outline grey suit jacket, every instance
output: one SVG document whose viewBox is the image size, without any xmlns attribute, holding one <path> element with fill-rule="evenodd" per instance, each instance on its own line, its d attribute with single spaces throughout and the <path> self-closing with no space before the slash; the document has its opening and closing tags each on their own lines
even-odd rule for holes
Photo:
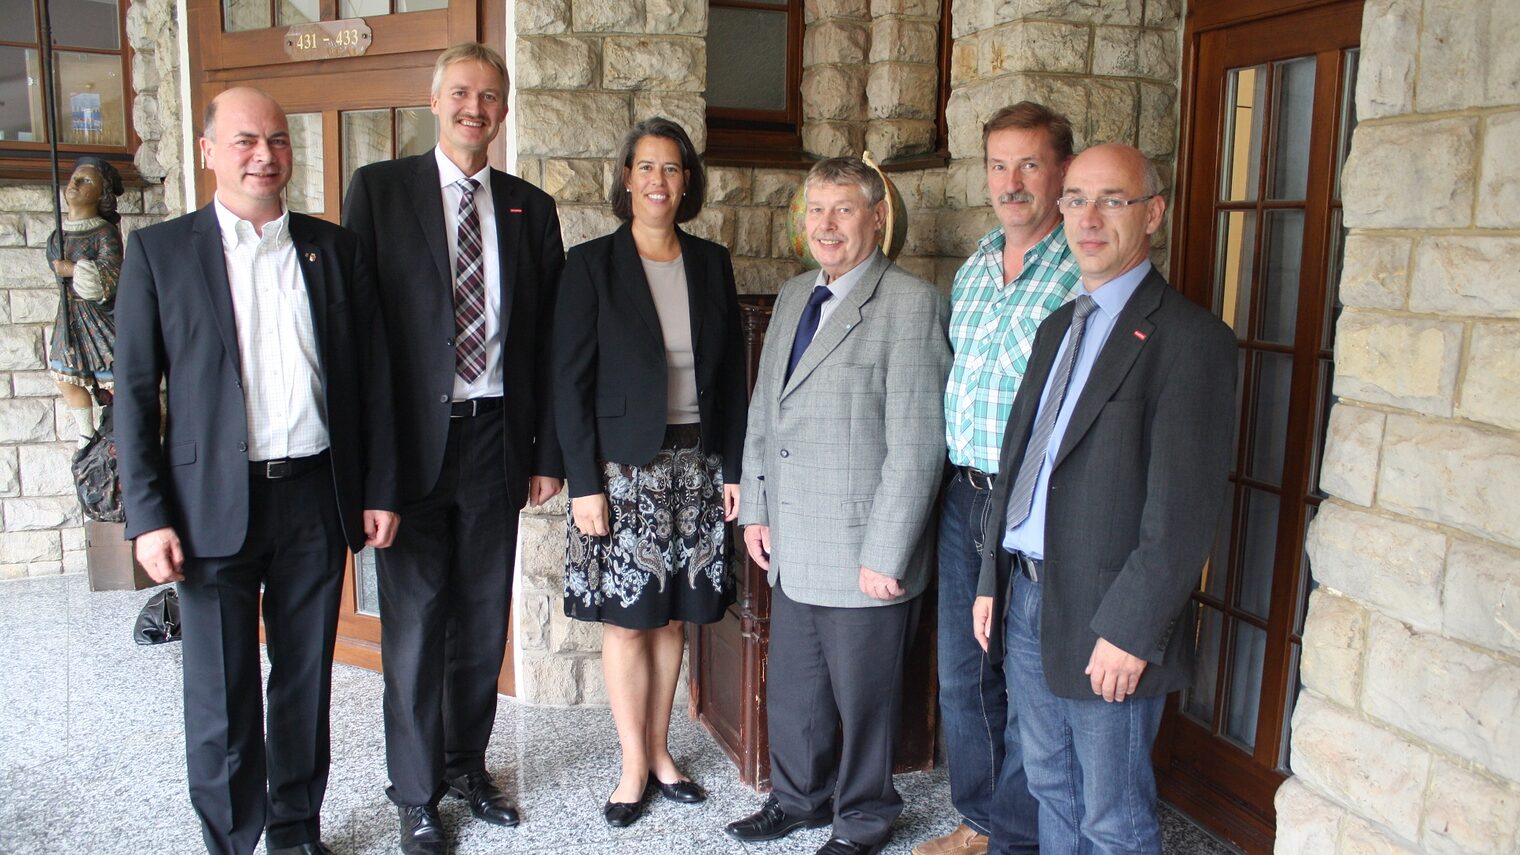
<svg viewBox="0 0 1520 855">
<path fill-rule="evenodd" d="M 1058 697 L 1094 698 L 1084 670 L 1099 637 L 1148 662 L 1135 696 L 1156 696 L 1187 686 L 1191 679 L 1193 609 L 1190 600 L 1229 502 L 1237 351 L 1236 337 L 1222 321 L 1169 287 L 1161 274 L 1151 271 L 1122 310 L 1076 402 L 1052 466 L 1048 491 L 1040 622 L 1042 666 L 1048 686 Z M 1024 380 L 1010 414 L 1001 455 L 1002 461 L 1022 461 L 1044 389 L 1075 309 L 1069 302 L 1040 325 Z M 995 485 L 988 516 L 978 595 L 995 597 L 991 655 L 1002 656 L 1002 618 L 1010 574 L 1009 558 L 1002 548 L 1008 499 L 1017 463 L 1008 463 Z"/>
<path fill-rule="evenodd" d="M 830 607 L 872 607 L 897 603 L 920 594 L 927 585 L 932 557 L 928 523 L 943 467 L 943 394 L 951 359 L 947 337 L 948 301 L 932 285 L 906 272 L 878 252 L 865 261 L 865 273 L 820 327 L 789 381 L 782 383 L 798 322 L 818 274 L 810 272 L 787 281 L 778 297 L 762 353 L 750 406 L 743 464 L 740 525 L 769 525 L 772 539 L 769 584 L 782 580 L 788 597 L 799 602 Z M 893 601 L 873 600 L 858 589 L 861 565 L 901 581 L 905 595 Z"/>
</svg>

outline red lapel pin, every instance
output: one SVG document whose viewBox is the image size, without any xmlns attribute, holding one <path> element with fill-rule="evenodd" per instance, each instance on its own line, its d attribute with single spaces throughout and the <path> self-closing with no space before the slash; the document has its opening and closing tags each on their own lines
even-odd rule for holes
<svg viewBox="0 0 1520 855">
<path fill-rule="evenodd" d="M 1141 341 L 1145 341 L 1148 337 L 1143 332 L 1137 329 L 1133 333 L 1134 336 Z"/>
<path fill-rule="evenodd" d="M 523 209 L 519 208 L 510 208 L 509 213 L 515 214 L 519 214 L 523 213 Z"/>
</svg>

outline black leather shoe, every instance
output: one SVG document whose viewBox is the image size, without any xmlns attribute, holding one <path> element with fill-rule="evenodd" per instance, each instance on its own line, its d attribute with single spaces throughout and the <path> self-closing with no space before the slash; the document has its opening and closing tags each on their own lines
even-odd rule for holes
<svg viewBox="0 0 1520 855">
<path fill-rule="evenodd" d="M 289 847 L 268 848 L 268 855 L 334 855 L 332 850 L 319 841 L 300 844 Z"/>
<path fill-rule="evenodd" d="M 637 801 L 629 803 L 613 802 L 609 800 L 604 806 L 604 817 L 608 825 L 615 828 L 622 828 L 630 826 L 642 816 L 648 791 L 647 786 Z"/>
<path fill-rule="evenodd" d="M 763 841 L 781 838 L 800 828 L 819 828 L 831 823 L 831 816 L 825 814 L 809 817 L 798 817 L 787 814 L 774 796 L 769 796 L 758 812 L 729 824 L 725 829 L 725 833 L 732 838 L 742 841 Z"/>
<path fill-rule="evenodd" d="M 518 812 L 485 771 L 478 771 L 450 780 L 449 793 L 465 800 L 476 818 L 495 825 L 510 827 L 518 825 L 521 820 Z"/>
<path fill-rule="evenodd" d="M 403 855 L 447 855 L 447 839 L 436 807 L 425 805 L 420 806 L 399 806 L 400 830 L 399 845 Z"/>
<path fill-rule="evenodd" d="M 882 843 L 874 844 L 857 843 L 843 838 L 833 837 L 817 850 L 816 855 L 877 855 L 883 847 Z"/>
<path fill-rule="evenodd" d="M 686 804 L 693 804 L 705 801 L 706 795 L 700 786 L 689 780 L 682 780 L 668 784 L 660 781 L 652 771 L 649 775 L 647 788 L 655 788 L 664 799 Z"/>
</svg>

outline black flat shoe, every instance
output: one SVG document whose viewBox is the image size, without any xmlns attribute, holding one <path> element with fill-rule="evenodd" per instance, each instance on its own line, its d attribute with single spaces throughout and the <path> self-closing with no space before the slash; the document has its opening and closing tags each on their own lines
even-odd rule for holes
<svg viewBox="0 0 1520 855">
<path fill-rule="evenodd" d="M 648 787 L 652 787 L 658 791 L 662 797 L 668 800 L 685 804 L 692 804 L 704 802 L 707 796 L 700 786 L 689 780 L 682 780 L 668 784 L 660 781 L 652 771 L 648 778 Z"/>
<path fill-rule="evenodd" d="M 647 785 L 637 801 L 630 803 L 614 802 L 610 800 L 604 805 L 603 815 L 608 825 L 615 828 L 622 828 L 630 826 L 642 816 L 648 793 Z"/>
</svg>

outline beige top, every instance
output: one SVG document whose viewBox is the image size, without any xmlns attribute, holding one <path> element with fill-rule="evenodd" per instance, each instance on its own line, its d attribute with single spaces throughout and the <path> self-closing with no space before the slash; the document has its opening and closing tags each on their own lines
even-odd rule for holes
<svg viewBox="0 0 1520 855">
<path fill-rule="evenodd" d="M 683 259 L 679 257 L 666 263 L 640 257 L 659 319 L 666 350 L 667 376 L 667 424 L 692 424 L 700 421 L 697 394 L 688 292 Z"/>
</svg>

